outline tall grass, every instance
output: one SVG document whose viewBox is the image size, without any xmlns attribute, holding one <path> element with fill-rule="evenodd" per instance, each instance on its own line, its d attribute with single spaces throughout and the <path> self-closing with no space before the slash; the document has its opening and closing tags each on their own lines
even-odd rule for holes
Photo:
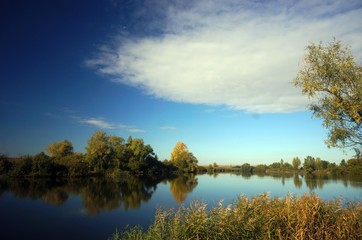
<svg viewBox="0 0 362 240">
<path fill-rule="evenodd" d="M 268 194 L 263 194 L 252 198 L 242 196 L 231 204 L 224 206 L 222 202 L 208 210 L 206 203 L 198 201 L 191 203 L 189 207 L 182 206 L 178 209 L 163 210 L 159 209 L 156 214 L 153 224 L 145 230 L 138 226 L 128 229 L 121 233 L 117 232 L 112 236 L 112 240 L 123 239 L 217 239 L 362 239 L 362 203 L 353 203 L 343 206 L 340 200 L 327 201 L 321 200 L 316 194 L 299 196 L 288 195 L 283 198 L 270 198 Z"/>
</svg>

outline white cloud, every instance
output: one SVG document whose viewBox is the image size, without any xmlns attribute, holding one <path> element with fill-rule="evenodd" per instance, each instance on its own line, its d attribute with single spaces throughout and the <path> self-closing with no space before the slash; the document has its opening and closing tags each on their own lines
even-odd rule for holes
<svg viewBox="0 0 362 240">
<path fill-rule="evenodd" d="M 130 132 L 137 133 L 145 133 L 145 131 L 136 127 L 132 125 L 119 124 L 115 124 L 107 121 L 102 118 L 82 118 L 77 116 L 73 116 L 72 118 L 83 124 L 85 124 L 96 127 L 102 129 L 117 129 Z"/>
<path fill-rule="evenodd" d="M 135 128 L 131 128 L 127 129 L 129 132 L 138 133 L 145 133 L 145 131 L 141 129 Z"/>
<path fill-rule="evenodd" d="M 302 61 L 305 46 L 312 42 L 317 43 L 321 41 L 330 42 L 335 38 L 351 46 L 357 57 L 362 55 L 362 29 L 361 25 L 362 7 L 359 1 L 272 1 L 263 4 L 252 1 L 204 1 L 196 2 L 192 7 L 180 9 L 170 6 L 167 13 L 166 24 L 160 24 L 162 34 L 135 38 L 119 38 L 114 46 L 102 46 L 98 57 L 87 62 L 91 66 L 97 67 L 98 71 L 111 76 L 113 81 L 141 88 L 148 94 L 171 101 L 215 106 L 223 105 L 233 109 L 257 113 L 268 113 L 297 111 L 305 108 L 307 101 L 291 83 L 297 73 Z"/>
<path fill-rule="evenodd" d="M 105 121 L 105 120 L 98 118 L 88 118 L 84 119 L 80 119 L 80 123 L 81 123 L 97 127 L 103 129 L 113 129 L 116 127 L 111 123 Z"/>
</svg>

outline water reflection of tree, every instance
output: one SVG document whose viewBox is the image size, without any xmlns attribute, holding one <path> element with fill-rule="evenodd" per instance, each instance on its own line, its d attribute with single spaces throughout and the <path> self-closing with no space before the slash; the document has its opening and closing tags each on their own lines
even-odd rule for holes
<svg viewBox="0 0 362 240">
<path fill-rule="evenodd" d="M 170 181 L 170 192 L 171 190 L 173 196 L 177 203 L 182 203 L 187 197 L 188 193 L 192 192 L 195 187 L 196 187 L 198 183 L 197 178 L 195 178 L 195 175 L 191 174 L 189 175 L 183 175 L 176 178 Z"/>
<path fill-rule="evenodd" d="M 296 172 L 293 177 L 293 181 L 296 188 L 300 189 L 303 183 L 301 179 L 300 179 L 298 174 Z"/>
<path fill-rule="evenodd" d="M 83 201 L 84 206 L 87 214 L 94 215 L 106 210 L 110 210 L 121 207 L 124 209 L 135 208 L 139 208 L 142 202 L 146 202 L 151 199 L 151 197 L 154 192 L 159 181 L 152 179 L 141 179 L 133 176 L 129 176 L 118 181 L 110 180 L 105 179 L 101 180 L 98 179 L 90 184 L 82 190 L 81 194 Z"/>
<path fill-rule="evenodd" d="M 250 179 L 252 175 L 250 172 L 241 172 L 241 174 L 242 178 L 246 179 Z"/>
<path fill-rule="evenodd" d="M 312 191 L 317 188 L 318 188 L 322 189 L 324 185 L 324 178 L 321 176 L 317 176 L 313 174 L 307 174 L 305 177 L 305 182 L 308 188 Z"/>
<path fill-rule="evenodd" d="M 104 211 L 110 210 L 121 207 L 125 209 L 132 208 L 139 208 L 143 202 L 147 202 L 151 197 L 161 179 L 154 178 L 152 179 L 139 178 L 131 176 L 127 176 L 119 180 L 95 178 L 81 179 L 83 178 L 65 179 L 56 181 L 51 179 L 0 179 L 0 193 L 11 191 L 14 196 L 22 198 L 41 199 L 46 203 L 56 205 L 61 205 L 66 203 L 70 194 L 81 196 L 86 215 L 94 215 Z"/>
<path fill-rule="evenodd" d="M 54 189 L 49 191 L 45 194 L 42 197 L 43 201 L 50 204 L 59 206 L 65 203 L 68 199 L 68 193 L 66 192 L 61 188 L 56 188 Z"/>
<path fill-rule="evenodd" d="M 18 178 L 20 179 L 14 178 L 16 179 L 6 180 L 8 188 L 12 193 L 15 197 L 23 198 L 27 197 L 32 199 L 36 199 L 41 198 L 50 191 L 56 187 L 61 186 L 63 183 L 49 179 L 28 179 Z"/>
<path fill-rule="evenodd" d="M 285 180 L 289 178 L 292 178 L 294 176 L 293 173 L 289 172 L 271 172 L 269 175 L 274 179 L 281 179 L 281 182 L 284 187 L 285 184 Z"/>
</svg>

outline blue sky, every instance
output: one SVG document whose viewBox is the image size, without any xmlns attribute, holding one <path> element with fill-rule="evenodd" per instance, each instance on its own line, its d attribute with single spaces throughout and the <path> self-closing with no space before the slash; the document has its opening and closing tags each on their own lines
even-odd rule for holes
<svg viewBox="0 0 362 240">
<path fill-rule="evenodd" d="M 0 93 L 0 152 L 13 156 L 40 152 L 51 142 L 69 139 L 77 151 L 83 152 L 89 138 L 93 132 L 100 129 L 126 139 L 129 135 L 142 138 L 152 146 L 161 160 L 168 158 L 176 142 L 183 141 L 199 160 L 200 164 L 217 163 L 221 164 L 270 163 L 282 160 L 290 162 L 295 155 L 303 158 L 310 155 L 338 163 L 342 159 L 351 157 L 351 153 L 327 148 L 324 143 L 327 132 L 306 108 L 309 102 L 291 83 L 302 65 L 305 46 L 313 42 L 331 42 L 335 38 L 350 46 L 360 64 L 362 53 L 362 1 L 241 1 L 232 0 L 168 1 L 164 0 L 92 1 L 28 1 L 6 0 L 0 2 Z"/>
</svg>

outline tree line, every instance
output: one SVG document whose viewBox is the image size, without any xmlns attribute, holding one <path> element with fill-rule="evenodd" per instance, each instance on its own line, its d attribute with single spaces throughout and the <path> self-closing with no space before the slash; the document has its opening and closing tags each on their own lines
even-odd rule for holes
<svg viewBox="0 0 362 240">
<path fill-rule="evenodd" d="M 302 171 L 306 173 L 320 173 L 343 174 L 362 174 L 362 158 L 357 157 L 347 160 L 342 159 L 339 164 L 329 162 L 318 157 L 307 156 L 302 163 L 301 159 L 299 157 L 295 157 L 292 159 L 292 163 L 286 162 L 282 159 L 278 162 L 273 163 L 268 165 L 264 164 L 259 164 L 254 166 L 248 163 L 245 163 L 241 165 L 232 166 L 228 167 L 219 167 L 217 163 L 211 164 L 206 168 L 202 170 L 209 173 L 218 172 L 240 172 L 246 174 L 263 174 L 269 172 L 277 172 L 298 171 Z"/>
<path fill-rule="evenodd" d="M 66 140 L 52 143 L 45 148 L 45 152 L 38 153 L 33 156 L 24 156 L 17 159 L 13 160 L 0 153 L 0 175 L 4 175 L 12 177 L 74 177 L 99 176 L 120 177 L 122 173 L 131 173 L 134 175 L 145 175 L 149 176 L 158 175 L 166 175 L 178 172 L 197 172 L 197 159 L 188 149 L 184 143 L 180 142 L 176 144 L 175 148 L 171 154 L 171 160 L 159 161 L 153 149 L 149 144 L 145 144 L 143 139 L 130 137 L 126 140 L 121 137 L 110 135 L 100 130 L 94 133 L 88 140 L 85 153 L 74 152 L 73 145 L 70 141 Z"/>
</svg>

